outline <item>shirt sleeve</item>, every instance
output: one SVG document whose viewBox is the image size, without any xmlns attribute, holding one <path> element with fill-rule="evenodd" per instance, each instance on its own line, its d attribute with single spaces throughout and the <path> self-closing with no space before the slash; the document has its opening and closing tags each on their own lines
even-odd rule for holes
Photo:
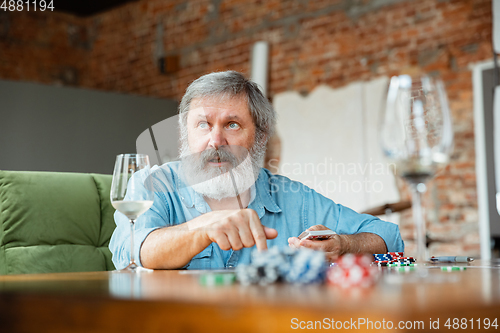
<svg viewBox="0 0 500 333">
<path fill-rule="evenodd" d="M 338 204 L 340 212 L 338 226 L 339 234 L 373 233 L 381 237 L 385 242 L 388 252 L 404 252 L 404 243 L 401 237 L 398 225 L 394 223 L 381 220 L 379 218 L 366 214 L 360 214 L 347 207 Z"/>
<path fill-rule="evenodd" d="M 142 266 L 140 258 L 140 249 L 147 236 L 153 231 L 157 229 L 168 225 L 169 215 L 169 208 L 168 203 L 165 197 L 165 191 L 158 190 L 154 179 L 154 201 L 152 207 L 138 218 L 135 223 L 134 234 L 134 246 L 133 250 L 136 263 Z M 124 268 L 130 263 L 131 243 L 131 231 L 130 220 L 123 214 L 115 210 L 114 217 L 116 227 L 110 240 L 109 247 L 112 254 L 112 260 L 116 269 L 120 269 Z M 147 191 L 140 178 L 131 178 L 130 181 L 134 181 L 134 185 L 142 191 Z"/>
<path fill-rule="evenodd" d="M 390 222 L 383 221 L 376 217 L 366 214 L 360 214 L 351 209 L 336 203 L 311 189 L 309 189 L 305 195 L 305 204 L 307 211 L 306 217 L 308 221 L 307 223 L 309 227 L 318 224 L 322 224 L 340 234 L 372 233 L 381 237 L 384 241 L 389 252 L 404 252 L 404 243 L 401 237 L 398 225 Z"/>
</svg>

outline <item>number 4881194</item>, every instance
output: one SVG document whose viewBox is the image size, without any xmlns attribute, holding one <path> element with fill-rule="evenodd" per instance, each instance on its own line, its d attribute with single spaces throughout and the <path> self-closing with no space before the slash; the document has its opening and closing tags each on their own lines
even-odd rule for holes
<svg viewBox="0 0 500 333">
<path fill-rule="evenodd" d="M 444 326 L 450 329 L 487 329 L 494 328 L 495 330 L 498 328 L 497 317 L 492 320 L 488 318 L 480 319 L 455 318 L 448 318 Z"/>
<path fill-rule="evenodd" d="M 43 11 L 48 10 L 53 11 L 54 9 L 53 0 L 4 0 L 0 6 L 3 11 L 25 11 L 23 10 L 30 11 Z"/>
</svg>

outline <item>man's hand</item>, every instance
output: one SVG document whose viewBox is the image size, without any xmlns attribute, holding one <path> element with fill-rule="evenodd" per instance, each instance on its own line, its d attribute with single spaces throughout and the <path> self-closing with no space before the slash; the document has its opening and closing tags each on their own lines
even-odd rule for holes
<svg viewBox="0 0 500 333">
<path fill-rule="evenodd" d="M 333 262 L 337 260 L 339 256 L 343 254 L 342 247 L 342 240 L 340 235 L 332 235 L 329 239 L 325 240 L 316 240 L 302 239 L 302 240 L 297 237 L 292 237 L 288 239 L 289 246 L 293 248 L 297 248 L 304 247 L 309 248 L 315 250 L 320 250 L 325 252 L 326 258 L 329 262 Z M 331 230 L 323 225 L 315 225 L 305 231 Z"/>
<path fill-rule="evenodd" d="M 358 233 L 360 234 L 346 235 L 333 235 L 330 239 L 324 240 L 311 240 L 303 239 L 301 240 L 296 237 L 288 238 L 289 246 L 295 248 L 306 247 L 315 250 L 323 250 L 326 254 L 326 259 L 330 262 L 334 262 L 342 255 L 346 253 L 366 253 L 370 254 L 377 253 L 387 253 L 387 248 L 385 242 L 380 236 L 372 233 Z M 326 230 L 331 230 L 323 225 L 316 225 L 307 229 L 307 231 Z"/>
<path fill-rule="evenodd" d="M 187 222 L 174 226 L 157 229 L 148 235 L 142 245 L 140 253 L 141 263 L 146 267 L 156 269 L 170 269 L 183 267 L 190 262 L 193 257 L 212 243 L 216 242 L 222 250 L 238 250 L 256 245 L 259 250 L 267 249 L 267 239 L 277 238 L 277 231 L 262 225 L 256 212 L 251 209 L 240 210 L 212 211 Z"/>
<path fill-rule="evenodd" d="M 240 250 L 244 247 L 251 247 L 256 245 L 258 250 L 263 250 L 267 249 L 267 239 L 273 239 L 277 237 L 277 230 L 263 226 L 256 212 L 251 209 L 245 209 L 241 210 L 234 210 L 214 211 L 203 215 L 202 219 L 197 218 L 188 222 L 190 229 L 203 232 L 204 238 L 209 242 L 216 242 L 222 250 L 227 250 L 232 249 L 236 251 Z"/>
</svg>

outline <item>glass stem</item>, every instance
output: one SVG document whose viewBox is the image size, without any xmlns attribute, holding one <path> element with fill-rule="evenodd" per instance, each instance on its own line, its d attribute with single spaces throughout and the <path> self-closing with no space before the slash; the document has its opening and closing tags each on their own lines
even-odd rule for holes
<svg viewBox="0 0 500 333">
<path fill-rule="evenodd" d="M 422 195 L 425 191 L 425 185 L 417 183 L 411 185 L 412 189 L 412 210 L 415 227 L 416 234 L 417 256 L 417 263 L 422 264 L 426 261 L 426 226 L 422 208 Z"/>
<path fill-rule="evenodd" d="M 135 220 L 130 220 L 130 235 L 131 239 L 130 242 L 131 246 L 130 257 L 130 265 L 136 265 L 135 261 L 134 250 L 134 229 Z"/>
</svg>

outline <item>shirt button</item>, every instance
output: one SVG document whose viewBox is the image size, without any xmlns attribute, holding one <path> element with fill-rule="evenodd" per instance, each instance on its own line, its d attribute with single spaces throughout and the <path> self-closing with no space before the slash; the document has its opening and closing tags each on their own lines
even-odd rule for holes
<svg viewBox="0 0 500 333">
<path fill-rule="evenodd" d="M 228 263 L 227 268 L 234 268 L 234 265 L 233 264 L 229 264 Z"/>
</svg>

